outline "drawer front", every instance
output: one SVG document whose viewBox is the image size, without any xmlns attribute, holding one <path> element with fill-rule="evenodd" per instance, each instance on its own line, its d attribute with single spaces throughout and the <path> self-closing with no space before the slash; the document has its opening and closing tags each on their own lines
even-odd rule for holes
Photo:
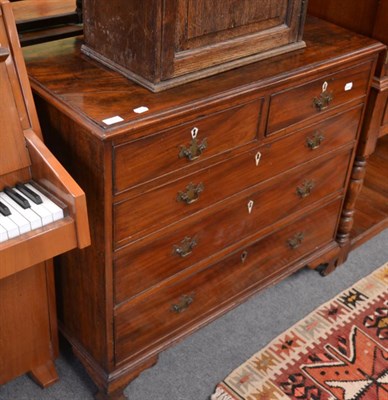
<svg viewBox="0 0 388 400">
<path fill-rule="evenodd" d="M 130 143 L 114 147 L 114 192 L 119 192 L 127 188 L 156 178 L 163 175 L 182 168 L 199 160 L 204 160 L 210 157 L 228 150 L 248 143 L 256 139 L 262 104 L 262 99 L 205 117 Z"/>
<path fill-rule="evenodd" d="M 255 233 L 259 230 L 328 195 L 341 190 L 344 184 L 349 161 L 349 150 L 332 158 L 305 165 L 290 172 L 255 187 L 242 196 L 223 204 L 212 212 L 198 214 L 183 224 L 175 225 L 140 240 L 116 253 L 115 272 L 116 291 L 115 293 L 117 304 L 186 268 Z"/>
<path fill-rule="evenodd" d="M 149 296 L 130 302 L 117 309 L 114 328 L 116 359 L 116 365 L 146 349 L 151 344 L 157 347 L 162 342 L 170 340 L 176 332 L 184 330 L 190 325 L 195 325 L 199 319 L 203 320 L 217 310 L 221 305 L 235 301 L 236 297 L 249 288 L 254 287 L 278 274 L 288 265 L 331 241 L 334 237 L 341 201 L 338 200 L 316 211 L 242 250 L 233 254 L 222 261 L 190 277 L 171 286 L 163 288 Z"/>
<path fill-rule="evenodd" d="M 312 159 L 352 141 L 356 136 L 361 110 L 361 106 L 331 118 L 318 125 L 314 125 L 287 137 L 282 138 L 270 144 L 261 146 L 257 150 L 245 153 L 210 167 L 134 198 L 119 203 L 114 206 L 114 236 L 115 246 L 119 247 L 128 242 L 137 238 L 197 212 L 232 195 L 294 167 L 298 164 Z M 186 193 L 191 182 L 194 187 L 191 191 L 191 196 L 197 200 L 189 204 L 185 201 L 176 201 L 180 193 Z M 256 166 L 256 154 L 260 154 L 260 160 Z"/>
<path fill-rule="evenodd" d="M 371 67 L 372 63 L 366 63 L 356 67 L 344 70 L 298 87 L 277 93 L 271 96 L 270 106 L 267 129 L 267 134 L 270 134 L 305 119 L 313 116 L 357 98 L 364 96 L 367 92 Z"/>
</svg>

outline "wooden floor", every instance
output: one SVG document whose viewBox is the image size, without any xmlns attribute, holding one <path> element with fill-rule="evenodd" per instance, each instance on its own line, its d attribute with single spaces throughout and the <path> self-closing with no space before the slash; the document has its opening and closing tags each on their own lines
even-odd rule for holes
<svg viewBox="0 0 388 400">
<path fill-rule="evenodd" d="M 352 249 L 361 244 L 384 229 L 388 227 L 388 134 L 379 140 L 374 154 L 369 158 L 367 170 L 363 188 L 357 201 L 354 225 L 352 231 Z"/>
</svg>

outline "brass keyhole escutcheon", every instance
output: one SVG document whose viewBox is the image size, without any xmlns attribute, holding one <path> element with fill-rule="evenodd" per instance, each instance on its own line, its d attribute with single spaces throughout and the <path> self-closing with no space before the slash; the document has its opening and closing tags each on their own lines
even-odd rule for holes
<svg viewBox="0 0 388 400">
<path fill-rule="evenodd" d="M 246 250 L 242 252 L 240 258 L 241 258 L 241 262 L 244 263 L 245 263 L 246 260 L 248 256 L 248 252 Z"/>
<path fill-rule="evenodd" d="M 254 205 L 254 201 L 252 200 L 250 200 L 247 205 L 249 215 L 250 213 L 251 215 Z"/>
</svg>

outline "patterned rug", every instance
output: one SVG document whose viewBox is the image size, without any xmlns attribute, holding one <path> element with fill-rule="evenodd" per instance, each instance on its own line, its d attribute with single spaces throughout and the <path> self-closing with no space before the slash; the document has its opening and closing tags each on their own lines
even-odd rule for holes
<svg viewBox="0 0 388 400">
<path fill-rule="evenodd" d="M 228 376 L 224 381 L 219 384 L 211 398 L 215 400 L 388 400 L 388 262 L 385 265 L 326 303 L 271 342 Z"/>
</svg>

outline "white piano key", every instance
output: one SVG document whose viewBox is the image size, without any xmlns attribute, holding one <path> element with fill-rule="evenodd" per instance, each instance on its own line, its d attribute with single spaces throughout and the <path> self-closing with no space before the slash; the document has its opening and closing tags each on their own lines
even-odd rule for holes
<svg viewBox="0 0 388 400">
<path fill-rule="evenodd" d="M 30 201 L 31 208 L 41 219 L 43 227 L 44 226 L 54 221 L 52 214 L 44 205 L 45 204 L 37 204 L 32 201 Z M 24 195 L 19 189 L 15 188 L 14 187 L 15 192 L 19 193 L 20 195 L 24 196 Z"/>
<path fill-rule="evenodd" d="M 18 227 L 20 235 L 21 234 L 31 231 L 31 226 L 28 220 L 21 215 L 14 207 L 12 207 L 7 200 L 3 198 L 4 193 L 0 193 L 0 197 L 3 201 L 9 208 L 11 212 L 11 215 L 5 218 L 10 218 Z"/>
<path fill-rule="evenodd" d="M 0 225 L 0 243 L 3 242 L 7 241 L 8 239 L 8 235 L 6 229 Z"/>
<path fill-rule="evenodd" d="M 40 217 L 30 208 L 25 209 L 23 208 L 16 202 L 6 194 L 5 193 L 1 193 L 1 198 L 13 207 L 13 209 L 17 210 L 25 219 L 27 219 L 30 224 L 32 230 L 42 227 L 42 221 Z"/>
<path fill-rule="evenodd" d="M 8 239 L 11 239 L 20 235 L 19 229 L 17 224 L 15 224 L 10 217 L 11 216 L 6 216 L 0 215 L 0 225 L 7 231 Z"/>
<path fill-rule="evenodd" d="M 36 188 L 32 185 L 26 182 L 26 186 L 30 188 L 32 190 L 39 194 L 43 201 L 43 204 L 52 214 L 54 222 L 65 217 L 62 209 L 57 205 L 53 202 Z"/>
</svg>

